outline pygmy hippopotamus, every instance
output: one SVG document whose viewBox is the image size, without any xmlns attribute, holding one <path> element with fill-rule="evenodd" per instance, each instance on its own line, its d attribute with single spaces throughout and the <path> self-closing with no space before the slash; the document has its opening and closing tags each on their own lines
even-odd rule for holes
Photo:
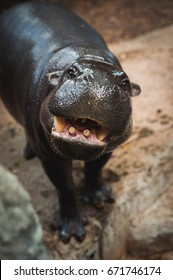
<svg viewBox="0 0 173 280">
<path fill-rule="evenodd" d="M 26 160 L 38 156 L 47 175 L 58 191 L 60 204 L 59 214 L 53 225 L 59 231 L 60 239 L 67 243 L 73 235 L 79 241 L 84 240 L 86 218 L 81 213 L 78 206 L 77 198 L 72 176 L 72 159 L 85 161 L 84 171 L 85 175 L 85 199 L 97 207 L 102 207 L 106 202 L 113 203 L 114 199 L 111 189 L 104 181 L 101 174 L 101 170 L 110 157 L 113 150 L 129 138 L 132 131 L 132 116 L 131 97 L 140 94 L 140 88 L 137 84 L 131 83 L 127 75 L 122 68 L 117 58 L 110 52 L 101 36 L 88 24 L 74 13 L 56 4 L 35 1 L 18 5 L 3 13 L 0 18 L 0 94 L 3 102 L 10 113 L 24 128 L 27 142 L 24 152 Z"/>
</svg>

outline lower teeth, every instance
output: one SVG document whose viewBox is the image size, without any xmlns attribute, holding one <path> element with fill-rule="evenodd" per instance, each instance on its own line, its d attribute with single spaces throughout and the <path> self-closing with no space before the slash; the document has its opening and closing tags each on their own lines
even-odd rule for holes
<svg viewBox="0 0 173 280">
<path fill-rule="evenodd" d="M 91 133 L 90 130 L 87 129 L 83 131 L 83 135 L 87 137 L 90 136 Z"/>
<path fill-rule="evenodd" d="M 76 130 L 74 127 L 70 127 L 68 130 L 70 134 L 75 134 Z"/>
</svg>

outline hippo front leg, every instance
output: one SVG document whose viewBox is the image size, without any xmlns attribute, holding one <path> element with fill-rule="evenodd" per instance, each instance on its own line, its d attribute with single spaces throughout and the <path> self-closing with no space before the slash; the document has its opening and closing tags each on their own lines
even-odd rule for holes
<svg viewBox="0 0 173 280">
<path fill-rule="evenodd" d="M 110 187 L 103 180 L 101 171 L 103 167 L 107 162 L 109 159 L 111 155 L 111 153 L 102 156 L 96 160 L 88 162 L 85 163 L 85 201 L 89 201 L 92 204 L 98 208 L 100 208 L 104 207 L 105 202 L 112 203 L 114 203 L 114 196 Z"/>
<path fill-rule="evenodd" d="M 28 140 L 24 149 L 24 158 L 27 160 L 34 159 L 32 158 L 36 157 L 36 155 L 31 146 Z"/>
<path fill-rule="evenodd" d="M 72 172 L 72 161 L 64 160 L 60 160 L 48 161 L 42 161 L 43 167 L 49 178 L 57 189 L 59 195 L 60 209 L 60 214 L 58 218 L 54 221 L 52 227 L 59 230 L 59 235 L 61 240 L 65 243 L 67 243 L 73 235 L 78 241 L 83 241 L 85 235 L 84 224 L 86 224 L 86 219 L 81 214 L 78 208 L 78 204 L 77 202 L 75 188 L 73 183 Z"/>
</svg>

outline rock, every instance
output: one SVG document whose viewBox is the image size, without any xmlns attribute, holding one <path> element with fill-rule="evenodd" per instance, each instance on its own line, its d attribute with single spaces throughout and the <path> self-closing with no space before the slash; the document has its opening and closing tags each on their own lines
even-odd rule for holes
<svg viewBox="0 0 173 280">
<path fill-rule="evenodd" d="M 155 155 L 148 155 L 148 160 L 146 159 L 146 163 L 151 169 L 151 175 L 146 177 L 146 172 L 143 171 L 140 175 L 140 184 L 138 188 L 141 196 L 141 200 L 139 201 L 139 205 L 143 203 L 143 207 L 139 206 L 136 215 L 133 219 L 131 223 L 130 233 L 128 237 L 128 245 L 130 254 L 141 257 L 161 252 L 166 252 L 173 248 L 173 176 L 172 172 L 173 168 L 173 147 L 172 138 L 164 144 L 163 148 L 158 151 L 155 151 Z"/>
<path fill-rule="evenodd" d="M 0 232 L 0 259 L 4 259 L 8 260 L 15 259 L 49 259 L 42 241 L 42 230 L 37 216 L 32 206 L 28 193 L 24 190 L 22 186 L 14 175 L 1 166 L 0 167 Z"/>
<path fill-rule="evenodd" d="M 109 259 L 136 258 L 154 258 L 160 254 L 168 258 L 165 252 L 173 250 L 173 172 L 173 144 L 171 131 L 167 130 L 160 140 L 158 132 L 146 139 L 140 139 L 140 145 L 133 146 L 131 142 L 129 149 L 129 153 L 125 156 L 124 161 L 131 155 L 131 167 L 128 167 L 129 174 L 121 180 L 116 185 L 117 190 L 116 195 L 117 200 L 116 205 L 105 224 L 102 235 L 102 259 Z M 143 149 L 140 148 L 143 144 Z M 149 151 L 146 153 L 146 148 Z M 171 254 L 168 255 L 170 259 Z M 138 156 L 140 153 L 140 159 Z"/>
</svg>

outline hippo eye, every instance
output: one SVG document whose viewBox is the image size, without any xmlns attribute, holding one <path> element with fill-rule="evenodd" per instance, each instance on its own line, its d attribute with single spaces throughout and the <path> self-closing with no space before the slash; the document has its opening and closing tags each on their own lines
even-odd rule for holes
<svg viewBox="0 0 173 280">
<path fill-rule="evenodd" d="M 129 90 L 130 86 L 129 80 L 128 79 L 124 79 L 121 83 L 121 87 L 123 90 L 123 91 L 127 92 Z"/>
<path fill-rule="evenodd" d="M 77 75 L 78 77 L 80 73 L 79 70 L 75 67 L 70 67 L 67 72 L 66 74 L 68 79 L 73 79 L 77 77 Z"/>
</svg>

